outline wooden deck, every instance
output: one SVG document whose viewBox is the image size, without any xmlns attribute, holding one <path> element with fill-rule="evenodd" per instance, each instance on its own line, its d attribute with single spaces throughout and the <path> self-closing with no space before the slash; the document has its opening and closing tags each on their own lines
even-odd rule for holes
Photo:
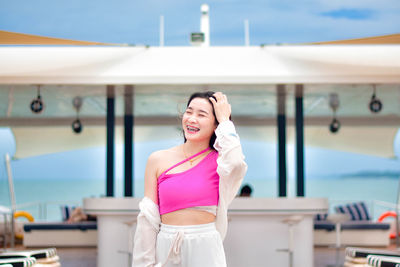
<svg viewBox="0 0 400 267">
<path fill-rule="evenodd" d="M 57 248 L 57 252 L 60 258 L 61 264 L 62 267 L 96 267 L 97 248 Z M 325 267 L 335 263 L 336 252 L 334 248 L 322 247 L 316 247 L 314 251 L 314 267 Z M 341 249 L 340 254 L 341 263 L 345 262 L 344 261 L 344 249 Z M 386 248 L 377 248 L 382 249 L 396 250 L 395 245 L 391 245 L 390 247 Z M 25 249 L 22 247 L 18 246 L 18 249 Z M 307 266 L 295 266 L 298 267 L 309 267 Z M 246 267 L 253 267 L 251 266 L 243 266 Z"/>
<path fill-rule="evenodd" d="M 96 258 L 97 248 L 59 248 L 57 250 L 59 255 L 61 259 L 61 263 L 62 267 L 96 267 Z M 335 262 L 336 252 L 334 248 L 320 247 L 316 247 L 314 251 L 314 267 L 325 267 L 330 264 L 334 264 Z M 341 249 L 340 258 L 342 264 L 344 261 L 344 249 Z M 395 250 L 395 246 L 393 245 L 386 249 Z M 246 267 L 253 267 L 251 266 L 243 266 Z M 298 266 L 301 267 L 308 267 L 306 266 Z M 383 247 L 378 249 L 384 249 Z"/>
</svg>

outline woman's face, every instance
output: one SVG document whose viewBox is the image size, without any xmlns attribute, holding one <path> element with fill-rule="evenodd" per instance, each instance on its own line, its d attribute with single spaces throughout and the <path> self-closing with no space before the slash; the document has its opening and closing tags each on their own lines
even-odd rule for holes
<svg viewBox="0 0 400 267">
<path fill-rule="evenodd" d="M 182 125 L 186 139 L 192 141 L 209 141 L 217 126 L 216 124 L 216 120 L 213 114 L 213 110 L 212 105 L 207 99 L 201 98 L 194 98 L 190 103 L 183 115 L 182 121 Z"/>
</svg>

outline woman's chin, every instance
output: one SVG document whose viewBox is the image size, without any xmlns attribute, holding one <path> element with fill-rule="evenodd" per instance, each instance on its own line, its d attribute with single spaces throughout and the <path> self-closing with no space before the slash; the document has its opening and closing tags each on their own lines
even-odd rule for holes
<svg viewBox="0 0 400 267">
<path fill-rule="evenodd" d="M 191 141 L 201 141 L 205 138 L 203 137 L 202 139 L 202 136 L 195 133 L 194 134 L 190 133 L 185 133 L 185 136 L 186 140 Z"/>
<path fill-rule="evenodd" d="M 186 140 L 191 141 L 197 141 L 198 139 L 199 138 L 195 138 L 197 137 L 189 134 L 187 134 L 185 135 L 186 139 Z"/>
</svg>

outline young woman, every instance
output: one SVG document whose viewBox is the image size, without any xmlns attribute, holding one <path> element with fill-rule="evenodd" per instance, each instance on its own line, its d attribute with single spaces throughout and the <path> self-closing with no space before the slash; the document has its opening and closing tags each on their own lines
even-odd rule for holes
<svg viewBox="0 0 400 267">
<path fill-rule="evenodd" d="M 247 169 L 239 139 L 234 126 L 230 120 L 231 108 L 226 96 L 220 92 L 200 92 L 192 94 L 189 99 L 186 110 L 182 118 L 182 125 L 185 142 L 181 145 L 152 153 L 148 160 L 145 173 L 145 196 L 139 205 L 140 211 L 137 220 L 137 226 L 134 240 L 133 267 L 163 266 L 198 267 L 226 267 L 225 255 L 222 243 L 227 230 L 227 208 L 236 195 Z"/>
</svg>

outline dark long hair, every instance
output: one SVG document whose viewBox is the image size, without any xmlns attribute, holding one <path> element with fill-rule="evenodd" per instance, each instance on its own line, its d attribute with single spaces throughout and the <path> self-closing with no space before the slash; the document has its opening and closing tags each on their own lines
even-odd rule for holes
<svg viewBox="0 0 400 267">
<path fill-rule="evenodd" d="M 195 98 L 201 98 L 206 99 L 210 103 L 212 107 L 213 115 L 215 119 L 216 124 L 218 125 L 219 123 L 216 118 L 214 107 L 212 103 L 209 99 L 211 97 L 215 99 L 214 94 L 216 92 L 208 91 L 206 92 L 196 92 L 191 95 L 187 103 L 187 107 L 190 105 L 191 101 Z M 209 147 L 213 149 L 213 146 L 215 142 L 216 138 L 215 132 L 214 132 L 211 137 L 209 143 Z M 183 132 L 184 142 L 186 142 L 187 141 L 184 134 L 184 130 Z"/>
</svg>

